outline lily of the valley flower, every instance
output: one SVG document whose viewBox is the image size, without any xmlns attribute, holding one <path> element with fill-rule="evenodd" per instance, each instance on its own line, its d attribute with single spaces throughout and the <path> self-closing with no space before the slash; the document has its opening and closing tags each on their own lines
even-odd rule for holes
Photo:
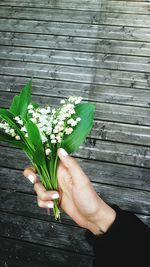
<svg viewBox="0 0 150 267">
<path fill-rule="evenodd" d="M 22 90 L 18 96 L 14 98 L 10 107 L 8 110 L 4 109 L 0 109 L 0 140 L 7 142 L 23 150 L 35 168 L 39 176 L 40 181 L 47 190 L 57 190 L 58 186 L 57 171 L 59 159 L 57 152 L 60 147 L 64 147 L 68 153 L 72 153 L 81 145 L 88 134 L 92 126 L 94 110 L 94 105 L 89 103 L 78 104 L 82 101 L 82 97 L 70 96 L 69 98 L 61 100 L 59 107 L 50 109 L 52 108 L 47 105 L 45 107 L 41 107 L 36 103 L 31 102 L 32 83 L 30 81 Z M 60 215 L 59 202 L 55 199 L 53 207 L 55 218 L 60 220 Z"/>
</svg>

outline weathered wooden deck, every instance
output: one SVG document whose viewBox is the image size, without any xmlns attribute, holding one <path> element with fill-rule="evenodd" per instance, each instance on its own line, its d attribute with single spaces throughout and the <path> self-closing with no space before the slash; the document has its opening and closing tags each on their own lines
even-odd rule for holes
<svg viewBox="0 0 150 267">
<path fill-rule="evenodd" d="M 96 102 L 95 125 L 87 141 L 75 155 L 91 179 L 97 191 L 110 203 L 116 203 L 126 210 L 130 210 L 137 214 L 146 224 L 150 225 L 150 1 L 73 0 L 0 0 L 0 106 L 8 107 L 13 97 L 32 76 L 33 78 L 33 98 L 43 103 L 57 104 L 61 99 L 70 95 L 81 95 L 85 101 Z M 37 207 L 36 198 L 31 185 L 22 175 L 22 170 L 29 163 L 21 151 L 1 143 L 0 150 L 0 267 L 41 267 L 56 266 L 75 267 L 80 266 L 92 267 L 93 253 L 91 247 L 86 243 L 83 230 L 73 223 L 67 216 L 63 214 L 62 224 L 55 222 L 53 216 L 47 216 L 45 211 Z"/>
</svg>

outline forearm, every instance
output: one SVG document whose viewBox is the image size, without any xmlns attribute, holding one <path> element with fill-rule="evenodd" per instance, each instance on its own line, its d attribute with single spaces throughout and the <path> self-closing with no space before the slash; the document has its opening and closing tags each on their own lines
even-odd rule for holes
<svg viewBox="0 0 150 267">
<path fill-rule="evenodd" d="M 114 222 L 116 217 L 116 211 L 108 205 L 100 198 L 99 199 L 99 209 L 95 215 L 93 215 L 93 217 L 91 221 L 88 226 L 88 228 L 93 234 L 97 236 L 97 235 L 101 234 L 106 233 L 111 226 Z"/>
</svg>

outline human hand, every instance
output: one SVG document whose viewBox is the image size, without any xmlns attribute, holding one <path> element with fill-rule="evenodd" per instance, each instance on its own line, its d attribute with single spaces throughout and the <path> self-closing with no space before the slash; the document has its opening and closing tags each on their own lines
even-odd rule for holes
<svg viewBox="0 0 150 267">
<path fill-rule="evenodd" d="M 114 210 L 109 206 L 99 197 L 86 174 L 85 174 L 80 166 L 74 158 L 70 156 L 62 148 L 58 150 L 58 154 L 60 159 L 60 163 L 58 169 L 58 181 L 59 189 L 58 187 L 59 195 L 57 191 L 46 191 L 45 187 L 38 181 L 33 167 L 25 168 L 24 175 L 30 179 L 34 184 L 34 188 L 37 194 L 37 199 L 39 207 L 48 208 L 53 208 L 53 200 L 59 197 L 60 203 L 61 208 L 80 226 L 84 228 L 88 229 L 95 234 L 99 234 L 102 232 L 106 232 L 115 219 L 116 214 Z"/>
</svg>

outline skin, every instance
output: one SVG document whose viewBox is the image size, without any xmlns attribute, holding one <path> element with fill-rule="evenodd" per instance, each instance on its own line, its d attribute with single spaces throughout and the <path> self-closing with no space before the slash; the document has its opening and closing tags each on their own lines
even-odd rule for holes
<svg viewBox="0 0 150 267">
<path fill-rule="evenodd" d="M 72 157 L 65 153 L 63 149 L 59 149 L 58 154 L 60 161 L 58 169 L 58 181 L 59 187 L 58 191 L 46 191 L 43 185 L 39 182 L 33 167 L 27 167 L 24 171 L 24 176 L 31 180 L 34 184 L 34 189 L 37 195 L 37 200 L 39 207 L 43 208 L 47 208 L 51 205 L 53 205 L 53 199 L 59 198 L 61 208 L 80 226 L 89 230 L 94 234 L 98 235 L 106 232 L 115 220 L 116 214 L 114 210 L 99 197 L 86 174 L 85 174 L 80 166 L 76 160 Z"/>
</svg>

